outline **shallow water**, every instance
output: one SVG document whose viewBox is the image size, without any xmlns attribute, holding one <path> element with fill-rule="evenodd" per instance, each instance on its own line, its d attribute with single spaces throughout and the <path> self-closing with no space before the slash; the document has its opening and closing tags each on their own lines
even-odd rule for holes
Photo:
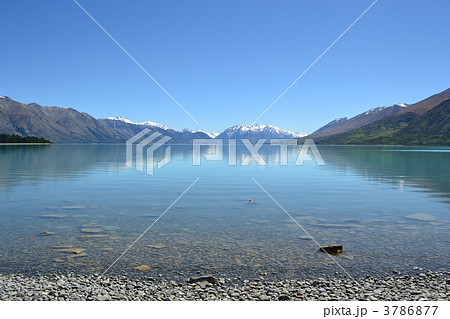
<svg viewBox="0 0 450 319">
<path fill-rule="evenodd" d="M 0 146 L 0 272 L 49 273 L 57 270 L 84 273 L 102 273 L 198 178 L 197 183 L 176 203 L 109 269 L 107 273 L 188 275 L 199 273 L 252 277 L 266 272 L 280 278 L 312 276 L 340 276 L 345 274 L 328 255 L 318 252 L 318 245 L 343 243 L 344 253 L 333 258 L 353 277 L 385 274 L 395 270 L 407 272 L 416 267 L 431 269 L 449 269 L 450 243 L 450 148 L 350 146 L 324 146 L 318 147 L 326 165 L 318 166 L 313 160 L 297 167 L 294 163 L 300 147 L 290 146 L 288 166 L 279 165 L 280 147 L 263 146 L 261 152 L 269 165 L 259 167 L 254 161 L 248 166 L 228 166 L 227 151 L 223 161 L 208 161 L 203 158 L 200 166 L 192 166 L 192 145 L 172 145 L 172 161 L 151 176 L 125 165 L 125 145 L 64 145 L 28 146 Z M 254 182 L 253 177 L 297 221 L 298 225 Z M 406 217 L 421 213 L 432 215 L 427 222 Z M 149 265 L 151 270 L 143 273 L 132 268 L 139 265 Z M 242 147 L 238 147 L 238 164 L 248 152 Z M 74 248 L 84 249 L 79 255 L 66 251 Z M 317 242 L 306 238 L 305 229 Z M 45 230 L 53 235 L 42 235 Z"/>
</svg>

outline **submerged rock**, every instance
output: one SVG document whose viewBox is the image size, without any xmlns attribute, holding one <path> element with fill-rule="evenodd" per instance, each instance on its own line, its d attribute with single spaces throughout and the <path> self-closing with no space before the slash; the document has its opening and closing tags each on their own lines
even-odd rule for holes
<svg viewBox="0 0 450 319">
<path fill-rule="evenodd" d="M 60 252 L 64 252 L 74 254 L 80 254 L 84 252 L 85 250 L 86 249 L 78 248 L 64 248 L 60 249 L 60 248 L 59 249 Z M 54 246 L 57 247 L 63 247 L 65 246 Z"/>
<path fill-rule="evenodd" d="M 45 236 L 54 235 L 55 233 L 47 231 L 44 231 L 40 233 L 40 235 Z"/>
<path fill-rule="evenodd" d="M 72 248 L 74 249 L 69 249 L 68 252 L 75 254 L 80 254 L 85 251 L 85 249 L 77 248 Z"/>
<path fill-rule="evenodd" d="M 338 255 L 342 253 L 343 249 L 343 246 L 340 244 L 333 244 L 325 246 L 319 248 L 319 251 L 334 255 Z"/>
<path fill-rule="evenodd" d="M 147 271 L 151 270 L 151 267 L 147 265 L 142 265 L 134 267 L 133 268 L 133 269 L 143 271 Z"/>
<path fill-rule="evenodd" d="M 81 237 L 85 239 L 92 238 L 103 238 L 108 237 L 108 235 L 102 234 L 91 234 L 89 235 L 84 235 Z"/>
<path fill-rule="evenodd" d="M 68 262 L 69 261 L 72 260 L 76 258 L 77 260 L 80 257 L 86 257 L 88 256 L 87 253 L 83 252 L 81 253 L 73 254 L 67 257 Z"/>
<path fill-rule="evenodd" d="M 156 244 L 154 245 L 147 245 L 147 247 L 155 249 L 162 249 L 167 247 L 164 245 L 160 245 Z"/>
<path fill-rule="evenodd" d="M 414 214 L 406 216 L 406 218 L 415 220 L 420 221 L 434 221 L 438 219 L 434 216 L 430 214 L 422 213 L 416 213 L 418 214 Z"/>
</svg>

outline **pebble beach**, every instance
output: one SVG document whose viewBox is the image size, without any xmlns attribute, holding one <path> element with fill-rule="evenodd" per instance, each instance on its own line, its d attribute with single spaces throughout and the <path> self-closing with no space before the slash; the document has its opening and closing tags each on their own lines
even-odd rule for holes
<svg viewBox="0 0 450 319">
<path fill-rule="evenodd" d="M 69 301 L 181 301 L 185 300 L 198 301 L 230 300 L 241 301 L 251 300 L 258 301 L 346 301 L 350 300 L 369 301 L 385 301 L 450 300 L 450 272 L 421 271 L 416 274 L 408 275 L 397 274 L 376 278 L 370 276 L 353 280 L 342 278 L 330 278 L 275 280 L 262 276 L 248 280 L 240 278 L 218 278 L 211 276 L 204 276 L 173 280 L 166 278 L 118 276 L 105 276 L 99 278 L 98 274 L 89 275 L 65 274 L 60 273 L 30 276 L 17 274 L 0 275 L 0 300 Z"/>
</svg>

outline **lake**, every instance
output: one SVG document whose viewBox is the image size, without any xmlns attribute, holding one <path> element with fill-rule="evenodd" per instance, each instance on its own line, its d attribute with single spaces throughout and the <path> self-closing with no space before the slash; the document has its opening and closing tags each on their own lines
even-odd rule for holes
<svg viewBox="0 0 450 319">
<path fill-rule="evenodd" d="M 407 273 L 419 268 L 448 271 L 450 264 L 450 148 L 381 146 L 319 146 L 319 150 L 326 165 L 320 166 L 314 161 L 307 161 L 301 166 L 294 165 L 300 146 L 289 146 L 288 165 L 280 165 L 280 147 L 265 145 L 259 150 L 268 165 L 260 166 L 253 161 L 247 166 L 239 165 L 248 152 L 242 145 L 237 147 L 237 165 L 229 166 L 226 146 L 224 159 L 215 161 L 202 158 L 200 166 L 193 166 L 192 145 L 171 145 L 171 161 L 151 175 L 126 166 L 126 145 L 9 145 L 0 147 L 0 273 L 21 273 L 30 274 L 59 272 L 103 273 L 150 225 L 154 224 L 109 270 L 108 274 L 167 276 L 182 277 L 206 273 L 221 276 L 257 277 L 266 273 L 276 278 L 345 276 L 342 270 L 328 255 L 318 251 L 318 245 L 343 244 L 343 253 L 333 257 L 352 277 L 391 274 L 393 270 Z M 144 273 L 133 268 L 146 264 L 152 268 Z M 174 204 L 175 200 L 197 179 L 196 183 Z M 273 199 L 258 186 L 256 180 Z M 156 219 L 171 206 L 159 220 Z M 316 240 L 308 237 L 304 229 Z M 274 198 L 286 211 L 279 207 Z"/>
</svg>

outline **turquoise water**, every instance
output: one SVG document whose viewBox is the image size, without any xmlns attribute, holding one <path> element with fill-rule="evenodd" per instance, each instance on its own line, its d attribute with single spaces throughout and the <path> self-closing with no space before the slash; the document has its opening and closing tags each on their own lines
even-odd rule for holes
<svg viewBox="0 0 450 319">
<path fill-rule="evenodd" d="M 256 180 L 321 245 L 337 243 L 344 245 L 344 252 L 334 259 L 353 276 L 389 274 L 394 270 L 409 272 L 415 267 L 430 269 L 450 269 L 450 148 L 402 147 L 323 146 L 319 148 L 326 165 L 320 167 L 313 161 L 300 166 L 293 166 L 299 147 L 290 146 L 288 166 L 278 164 L 280 147 L 263 146 L 261 152 L 269 165 L 259 167 L 254 161 L 248 166 L 228 166 L 227 153 L 223 161 L 208 161 L 203 158 L 200 166 L 192 166 L 192 147 L 187 145 L 172 145 L 172 161 L 151 176 L 125 166 L 125 145 L 73 145 L 17 146 L 0 146 L 0 272 L 44 273 L 72 271 L 83 273 L 101 273 L 109 266 L 198 178 L 197 183 L 150 228 L 147 233 L 107 271 L 112 274 L 185 276 L 198 273 L 250 277 L 265 273 L 282 278 L 310 276 L 341 276 L 344 272 L 326 255 L 319 252 L 317 244 L 306 237 L 304 232 L 252 179 Z M 428 220 L 418 220 L 406 217 L 415 214 L 428 214 Z M 238 146 L 238 163 L 249 152 Z M 146 264 L 152 269 L 144 273 L 132 268 Z M 78 254 L 67 252 L 72 249 L 81 249 Z"/>
</svg>

